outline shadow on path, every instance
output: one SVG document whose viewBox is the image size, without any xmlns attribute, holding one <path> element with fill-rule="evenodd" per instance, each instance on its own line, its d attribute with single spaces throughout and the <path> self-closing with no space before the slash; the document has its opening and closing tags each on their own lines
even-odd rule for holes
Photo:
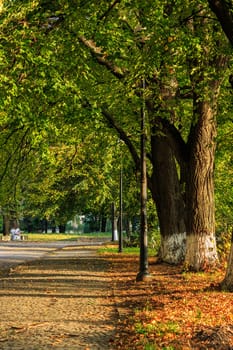
<svg viewBox="0 0 233 350">
<path fill-rule="evenodd" d="M 12 269 L 0 279 L 0 292 L 1 314 L 0 327 L 1 331 L 0 340 L 0 350 L 13 349 L 39 350 L 48 349 L 112 349 L 111 341 L 114 336 L 115 327 L 118 317 L 113 298 L 112 281 L 108 274 L 109 264 L 105 259 L 98 257 L 95 247 L 87 248 L 70 247 L 58 250 L 41 259 L 22 264 Z"/>
</svg>

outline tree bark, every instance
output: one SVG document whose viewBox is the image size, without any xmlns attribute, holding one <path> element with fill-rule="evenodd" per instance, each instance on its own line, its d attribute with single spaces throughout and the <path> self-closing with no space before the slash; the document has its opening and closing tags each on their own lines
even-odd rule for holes
<svg viewBox="0 0 233 350">
<path fill-rule="evenodd" d="M 213 106 L 210 101 L 200 101 L 200 95 L 194 98 L 194 120 L 197 120 L 190 133 L 189 146 L 190 151 L 189 156 L 189 169 L 187 178 L 186 189 L 187 221 L 187 238 L 185 264 L 187 268 L 196 271 L 203 270 L 214 267 L 218 262 L 215 235 L 215 217 L 214 194 L 214 179 L 213 181 L 215 147 L 216 125 Z"/>
<path fill-rule="evenodd" d="M 128 215 L 126 218 L 125 225 L 126 235 L 128 240 L 130 240 L 132 235 L 132 221 L 130 217 Z"/>
<path fill-rule="evenodd" d="M 212 52 L 210 44 L 209 30 L 214 29 L 210 26 L 204 9 L 200 6 L 200 17 L 194 17 L 187 26 L 192 34 L 199 36 L 200 27 L 202 27 L 202 53 L 206 54 L 201 58 L 201 65 L 198 58 L 190 56 L 187 61 L 189 69 L 193 95 L 193 117 L 187 144 L 188 148 L 188 158 L 186 186 L 187 228 L 187 238 L 185 264 L 187 268 L 196 271 L 211 269 L 218 264 L 218 260 L 215 235 L 215 215 L 214 192 L 214 163 L 216 143 L 216 124 L 217 104 L 220 86 L 224 70 L 228 60 L 226 56 Z M 212 37 L 213 43 L 219 46 L 214 37 Z M 222 2 L 214 0 L 215 4 Z"/>
<path fill-rule="evenodd" d="M 8 214 L 4 214 L 3 217 L 3 235 L 5 236 L 10 235 L 10 216 Z"/>
<path fill-rule="evenodd" d="M 151 179 L 152 186 L 151 189 L 153 200 L 155 201 L 156 205 L 160 228 L 161 238 L 161 246 L 160 248 L 159 257 L 162 261 L 173 264 L 178 264 L 184 261 L 185 253 L 186 234 L 185 221 L 185 213 L 184 202 L 182 196 L 181 188 L 178 176 L 176 164 L 173 152 L 170 147 L 166 136 L 162 136 L 160 131 L 154 129 L 151 138 L 153 171 Z"/>
</svg>

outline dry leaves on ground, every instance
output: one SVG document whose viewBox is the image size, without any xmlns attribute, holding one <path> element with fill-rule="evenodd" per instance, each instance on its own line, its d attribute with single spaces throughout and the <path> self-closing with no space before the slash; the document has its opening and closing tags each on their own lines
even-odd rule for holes
<svg viewBox="0 0 233 350">
<path fill-rule="evenodd" d="M 106 257 L 111 262 L 114 285 L 114 293 L 119 314 L 119 320 L 118 331 L 113 343 L 115 348 L 123 350 L 138 349 L 154 350 L 161 349 L 167 350 L 178 349 L 186 350 L 191 349 L 212 349 L 225 350 L 233 349 L 233 294 L 221 291 L 215 287 L 223 279 L 224 271 L 216 271 L 212 273 L 183 273 L 180 267 L 176 267 L 164 264 L 156 264 L 154 259 L 150 261 L 150 271 L 152 278 L 146 282 L 135 282 L 139 262 L 137 257 L 121 254 Z"/>
</svg>

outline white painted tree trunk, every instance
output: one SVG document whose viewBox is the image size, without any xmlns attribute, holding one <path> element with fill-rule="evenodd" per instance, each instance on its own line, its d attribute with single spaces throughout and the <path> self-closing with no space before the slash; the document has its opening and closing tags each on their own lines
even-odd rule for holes
<svg viewBox="0 0 233 350">
<path fill-rule="evenodd" d="M 205 269 L 212 268 L 218 264 L 218 258 L 216 245 L 216 241 L 214 233 L 206 234 L 206 233 L 202 235 L 198 234 L 188 234 L 186 241 L 186 248 L 185 267 L 194 271 L 207 270 Z"/>
<path fill-rule="evenodd" d="M 186 245 L 186 233 L 184 232 L 182 233 L 174 233 L 173 235 L 161 236 L 161 241 L 159 257 L 162 261 L 171 264 L 179 264 L 184 261 Z"/>
<path fill-rule="evenodd" d="M 113 241 L 118 241 L 118 233 L 117 229 L 114 229 L 113 234 Z"/>
<path fill-rule="evenodd" d="M 187 238 L 185 262 L 187 268 L 194 271 L 201 271 L 213 268 L 218 264 L 218 259 L 215 235 L 215 216 L 214 193 L 214 162 L 215 146 L 216 130 L 215 109 L 213 101 L 206 100 L 206 101 L 201 100 L 199 95 L 195 95 L 194 103 L 194 118 L 196 115 L 197 123 L 193 127 L 192 133 L 190 137 L 190 156 L 188 173 L 186 185 L 187 229 Z M 219 84 L 216 84 L 216 90 Z M 217 97 L 213 96 L 213 100 Z M 213 92 L 215 91 L 213 86 Z"/>
<path fill-rule="evenodd" d="M 112 241 L 118 241 L 118 230 L 117 225 L 118 217 L 116 213 L 116 210 L 115 203 L 112 203 Z"/>
<path fill-rule="evenodd" d="M 152 197 L 156 205 L 159 222 L 161 238 L 161 243 L 159 255 L 159 260 L 172 264 L 179 264 L 184 261 L 185 249 L 185 233 L 186 229 L 185 224 L 185 210 L 184 199 L 182 193 L 182 188 L 177 170 L 177 165 L 175 160 L 174 153 L 169 144 L 165 136 L 161 136 L 165 131 L 158 133 L 159 127 L 155 129 L 151 138 L 153 161 L 153 172 L 151 177 L 152 191 Z"/>
</svg>

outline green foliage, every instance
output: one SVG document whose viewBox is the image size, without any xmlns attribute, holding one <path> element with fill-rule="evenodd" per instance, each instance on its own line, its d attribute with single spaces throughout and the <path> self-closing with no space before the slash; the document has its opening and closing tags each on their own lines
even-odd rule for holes
<svg viewBox="0 0 233 350">
<path fill-rule="evenodd" d="M 150 324 L 144 325 L 140 322 L 136 322 L 138 323 L 135 323 L 135 332 L 140 334 L 147 335 L 151 332 L 154 332 L 156 327 L 154 325 Z"/>
<path fill-rule="evenodd" d="M 158 253 L 160 245 L 161 238 L 160 233 L 158 229 L 154 229 L 150 231 L 149 230 L 148 239 L 149 243 L 149 247 L 155 251 L 157 253 Z"/>
<path fill-rule="evenodd" d="M 216 222 L 217 232 L 230 232 L 233 225 L 232 207 L 233 189 L 232 177 L 233 179 L 232 166 L 233 165 L 232 150 L 233 150 L 231 141 L 232 139 L 232 120 L 231 113 L 232 107 L 228 113 L 225 108 L 227 101 L 223 99 L 222 104 L 220 111 L 219 128 L 216 156 L 215 181 L 216 212 Z M 229 98 L 228 94 L 226 97 Z"/>
<path fill-rule="evenodd" d="M 147 350 L 156 350 L 156 346 L 153 344 L 152 344 L 149 343 L 145 345 L 144 349 Z"/>
<path fill-rule="evenodd" d="M 217 232 L 216 237 L 217 235 L 217 249 L 220 260 L 221 261 L 225 263 L 227 261 L 230 250 L 231 244 L 232 229 L 231 227 L 231 231 L 227 231 Z"/>
<path fill-rule="evenodd" d="M 216 21 L 209 20 L 210 14 L 204 1 L 185 1 L 177 0 L 172 4 L 168 1 L 130 1 L 118 2 L 112 7 L 103 0 L 97 2 L 53 1 L 5 1 L 0 14 L 1 37 L 0 42 L 0 131 L 1 159 L 0 172 L 0 202 L 2 207 L 16 210 L 23 204 L 24 213 L 34 214 L 64 222 L 72 217 L 74 213 L 81 210 L 94 213 L 110 207 L 112 201 L 118 202 L 120 159 L 123 164 L 124 184 L 124 211 L 130 217 L 139 213 L 139 184 L 137 170 L 131 161 L 126 147 L 118 142 L 119 137 L 102 113 L 104 109 L 110 112 L 116 125 L 122 127 L 138 155 L 140 135 L 141 79 L 147 77 L 145 96 L 148 105 L 147 132 L 149 141 L 156 117 L 168 119 L 186 142 L 189 136 L 191 124 L 196 122 L 192 115 L 192 98 L 187 98 L 192 90 L 200 96 L 212 98 L 211 82 L 226 73 L 217 69 L 215 58 L 222 54 L 229 54 L 229 48 Z M 222 149 L 218 148 L 216 167 L 216 195 L 218 228 L 231 221 L 232 193 L 231 178 L 232 158 L 228 140 Z M 220 136 L 224 137 L 231 128 L 231 123 L 222 125 L 221 118 L 229 107 L 229 98 L 224 90 L 221 101 L 222 109 L 219 117 Z M 157 246 L 158 234 L 154 227 L 150 227 L 151 243 Z M 92 49 L 81 41 L 82 36 L 92 45 Z M 150 176 L 153 169 L 148 160 L 148 171 Z M 150 222 L 154 221 L 157 227 L 157 217 L 151 217 Z M 151 146 L 148 141 L 148 154 L 150 157 Z M 150 205 L 150 213 L 156 209 Z M 159 112 L 152 115 L 151 109 Z M 169 99 L 164 91 L 170 93 Z M 175 84 L 179 88 L 173 91 Z"/>
</svg>

